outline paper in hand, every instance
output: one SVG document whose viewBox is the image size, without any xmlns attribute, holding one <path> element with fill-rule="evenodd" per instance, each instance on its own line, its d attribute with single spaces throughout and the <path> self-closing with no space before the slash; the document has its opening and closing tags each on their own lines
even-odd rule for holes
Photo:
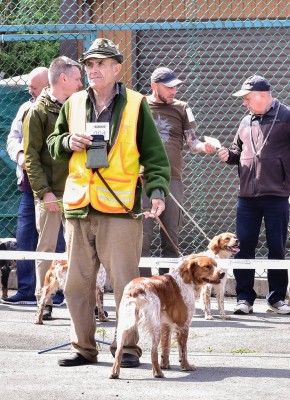
<svg viewBox="0 0 290 400">
<path fill-rule="evenodd" d="M 204 136 L 205 143 L 206 142 L 207 142 L 214 146 L 218 149 L 220 149 L 222 147 L 220 141 L 217 139 L 212 137 L 206 136 Z"/>
</svg>

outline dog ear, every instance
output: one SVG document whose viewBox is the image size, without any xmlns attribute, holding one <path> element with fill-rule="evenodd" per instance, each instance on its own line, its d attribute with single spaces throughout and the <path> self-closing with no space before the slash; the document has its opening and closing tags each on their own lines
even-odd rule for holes
<svg viewBox="0 0 290 400">
<path fill-rule="evenodd" d="M 193 255 L 190 256 L 190 257 L 186 259 L 180 267 L 180 275 L 182 278 L 185 284 L 189 284 L 189 283 L 193 282 L 193 272 L 197 265 L 197 259 L 193 257 L 195 256 Z"/>
<path fill-rule="evenodd" d="M 218 254 L 221 247 L 220 244 L 221 237 L 219 236 L 220 235 L 216 236 L 209 242 L 208 249 L 210 249 L 214 254 Z"/>
</svg>

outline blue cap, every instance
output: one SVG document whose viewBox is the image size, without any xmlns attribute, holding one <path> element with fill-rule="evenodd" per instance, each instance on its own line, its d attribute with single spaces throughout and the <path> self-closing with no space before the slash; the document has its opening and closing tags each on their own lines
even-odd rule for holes
<svg viewBox="0 0 290 400">
<path fill-rule="evenodd" d="M 232 95 L 236 97 L 244 96 L 249 93 L 253 91 L 266 92 L 270 91 L 271 89 L 269 82 L 264 78 L 261 76 L 256 75 L 249 77 L 243 84 L 241 89 L 237 92 Z"/>
</svg>

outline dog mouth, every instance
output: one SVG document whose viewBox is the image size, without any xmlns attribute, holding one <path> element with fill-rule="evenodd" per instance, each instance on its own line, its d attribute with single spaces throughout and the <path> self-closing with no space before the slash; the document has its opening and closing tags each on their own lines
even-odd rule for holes
<svg viewBox="0 0 290 400">
<path fill-rule="evenodd" d="M 207 278 L 203 278 L 203 281 L 206 283 L 213 284 L 217 284 L 221 283 L 221 279 L 211 280 Z"/>
<path fill-rule="evenodd" d="M 225 272 L 221 272 L 216 279 L 212 280 L 211 280 L 207 278 L 203 278 L 203 281 L 206 283 L 213 284 L 217 284 L 221 283 L 221 281 L 225 276 Z"/>
<path fill-rule="evenodd" d="M 240 251 L 238 250 L 240 250 L 238 246 L 225 246 L 225 250 L 226 250 L 232 253 L 236 253 Z"/>
</svg>

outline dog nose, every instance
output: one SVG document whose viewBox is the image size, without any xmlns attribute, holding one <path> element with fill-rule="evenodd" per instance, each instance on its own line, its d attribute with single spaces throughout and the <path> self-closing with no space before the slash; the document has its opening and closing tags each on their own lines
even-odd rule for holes
<svg viewBox="0 0 290 400">
<path fill-rule="evenodd" d="M 225 275 L 225 272 L 221 272 L 219 275 L 220 279 L 223 279 Z"/>
</svg>

